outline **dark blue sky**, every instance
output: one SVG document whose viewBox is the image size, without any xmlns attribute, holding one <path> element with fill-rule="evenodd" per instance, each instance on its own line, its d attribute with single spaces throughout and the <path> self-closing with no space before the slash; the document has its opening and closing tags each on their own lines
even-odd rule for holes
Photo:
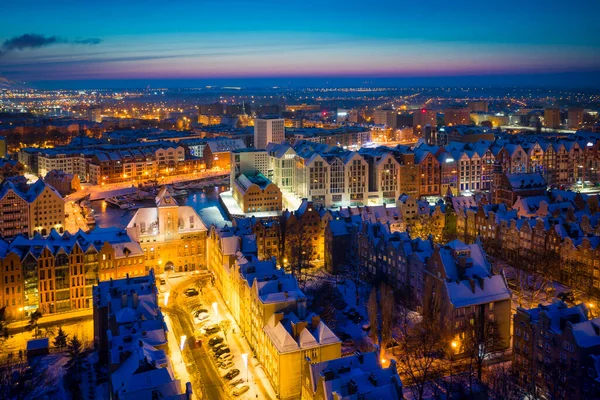
<svg viewBox="0 0 600 400">
<path fill-rule="evenodd" d="M 180 80 L 205 82 L 221 78 L 240 80 L 251 78 L 295 78 L 346 77 L 375 78 L 388 77 L 409 78 L 466 77 L 480 84 L 481 77 L 491 76 L 490 82 L 572 85 L 598 85 L 600 66 L 600 36 L 594 26 L 600 12 L 600 0 L 575 0 L 568 2 L 534 0 L 494 2 L 452 1 L 395 1 L 381 0 L 377 2 L 328 0 L 282 1 L 240 1 L 236 0 L 210 1 L 25 1 L 3 0 L 0 30 L 0 77 L 52 86 L 71 80 L 70 85 L 99 84 L 103 81 L 136 83 Z"/>
</svg>

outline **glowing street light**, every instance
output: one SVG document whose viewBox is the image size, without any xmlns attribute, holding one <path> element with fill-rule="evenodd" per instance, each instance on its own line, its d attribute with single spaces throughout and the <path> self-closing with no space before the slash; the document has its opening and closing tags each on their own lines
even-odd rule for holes
<svg viewBox="0 0 600 400">
<path fill-rule="evenodd" d="M 216 322 L 218 325 L 219 321 L 219 317 L 218 306 L 217 302 L 213 302 L 212 305 L 214 312 L 216 316 Z"/>
<path fill-rule="evenodd" d="M 246 371 L 246 382 L 248 382 L 248 354 L 246 353 L 242 353 L 241 356 L 243 360 Z"/>
</svg>

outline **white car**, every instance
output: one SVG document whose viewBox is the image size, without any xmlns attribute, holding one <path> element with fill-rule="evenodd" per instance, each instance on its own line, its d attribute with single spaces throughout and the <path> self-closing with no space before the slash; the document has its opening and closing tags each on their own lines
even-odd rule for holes
<svg viewBox="0 0 600 400">
<path fill-rule="evenodd" d="M 220 368 L 223 369 L 227 369 L 233 367 L 233 362 L 230 360 L 228 360 L 221 363 Z"/>
<path fill-rule="evenodd" d="M 210 317 L 209 313 L 203 312 L 198 314 L 194 317 L 195 322 L 197 323 L 201 323 L 209 319 Z"/>
<path fill-rule="evenodd" d="M 236 386 L 231 392 L 231 395 L 236 397 L 241 395 L 245 393 L 249 390 L 249 386 L 240 384 L 241 385 Z"/>
</svg>

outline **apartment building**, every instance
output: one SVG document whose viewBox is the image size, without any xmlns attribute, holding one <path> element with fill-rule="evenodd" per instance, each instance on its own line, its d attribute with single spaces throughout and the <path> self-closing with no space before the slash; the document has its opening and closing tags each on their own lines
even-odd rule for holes
<svg viewBox="0 0 600 400">
<path fill-rule="evenodd" d="M 539 397 L 562 399 L 572 399 L 595 398 L 594 389 L 597 367 L 595 361 L 600 353 L 600 319 L 589 319 L 587 307 L 583 304 L 571 307 L 560 301 L 556 301 L 548 306 L 541 306 L 531 309 L 518 308 L 514 318 L 513 365 L 516 371 L 517 384 Z"/>
<path fill-rule="evenodd" d="M 31 236 L 38 233 L 44 236 L 54 229 L 60 232 L 64 231 L 65 215 L 65 202 L 61 195 L 52 187 L 40 179 L 28 187 L 17 187 L 11 180 L 5 180 L 0 186 L 0 235 L 5 239 L 20 235 Z"/>
<path fill-rule="evenodd" d="M 493 274 L 480 242 L 468 245 L 456 239 L 444 245 L 435 245 L 432 256 L 428 260 L 424 275 L 424 287 L 423 316 L 438 322 L 447 338 L 458 343 L 456 354 L 463 354 L 469 345 L 467 341 L 472 340 L 469 330 L 475 330 L 476 340 L 494 341 L 488 344 L 488 349 L 503 350 L 510 346 L 511 295 L 503 275 Z"/>
<path fill-rule="evenodd" d="M 367 400 L 398 400 L 403 399 L 403 386 L 398 373 L 395 360 L 390 360 L 390 365 L 386 367 L 382 366 L 377 352 L 362 353 L 358 351 L 353 355 L 323 362 L 306 364 L 304 376 L 308 377 L 302 383 L 302 393 L 301 400 L 318 400 L 341 399 L 348 400 L 356 398 Z"/>
<path fill-rule="evenodd" d="M 1 242 L 0 265 L 0 301 L 6 308 L 7 314 L 17 318 L 23 318 L 39 309 L 44 314 L 48 314 L 83 309 L 92 307 L 92 285 L 99 280 L 116 279 L 127 275 L 140 276 L 147 273 L 142 250 L 137 243 L 133 242 L 124 231 L 113 228 L 97 228 L 89 233 L 79 232 L 72 235 L 68 233 L 61 234 L 54 230 L 45 238 L 37 235 L 30 239 L 20 235 L 10 242 Z"/>
<path fill-rule="evenodd" d="M 150 397 L 177 400 L 189 400 L 193 398 L 192 386 L 188 381 L 183 391 L 181 381 L 176 379 L 167 344 L 167 327 L 162 313 L 158 305 L 158 291 L 156 286 L 154 273 L 151 269 L 147 275 L 135 278 L 127 276 L 122 279 L 100 282 L 93 287 L 94 345 L 98 351 L 100 363 L 108 369 L 109 398 L 128 400 Z"/>
<path fill-rule="evenodd" d="M 219 290 L 236 321 L 248 339 L 249 343 L 279 398 L 286 399 L 297 399 L 301 393 L 301 376 L 306 356 L 315 360 L 324 361 L 339 357 L 341 353 L 341 342 L 321 320 L 318 316 L 312 314 L 307 316 L 306 297 L 299 288 L 295 278 L 276 267 L 276 259 L 258 260 L 256 256 L 257 248 L 253 235 L 245 233 L 249 225 L 243 223 L 235 227 L 219 229 L 211 227 L 209 238 L 209 268 L 215 276 L 215 287 Z"/>
</svg>

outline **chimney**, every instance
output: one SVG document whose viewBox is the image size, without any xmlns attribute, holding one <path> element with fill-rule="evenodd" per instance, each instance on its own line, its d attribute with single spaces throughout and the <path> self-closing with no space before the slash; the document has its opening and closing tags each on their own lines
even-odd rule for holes
<svg viewBox="0 0 600 400">
<path fill-rule="evenodd" d="M 353 380 L 352 379 L 348 381 L 348 395 L 350 396 L 356 394 L 358 391 L 358 387 L 357 383 Z"/>
<path fill-rule="evenodd" d="M 471 289 L 472 292 L 475 293 L 475 282 L 472 278 L 468 278 Z"/>
<path fill-rule="evenodd" d="M 283 285 L 281 281 L 278 281 L 278 292 L 281 292 L 283 287 Z"/>
<path fill-rule="evenodd" d="M 127 273 L 126 276 L 127 281 L 126 281 L 129 286 L 130 280 L 129 273 Z"/>
<path fill-rule="evenodd" d="M 284 313 L 282 312 L 277 312 L 279 313 L 275 313 L 274 316 L 275 325 L 283 320 L 284 316 Z"/>
<path fill-rule="evenodd" d="M 316 315 L 313 315 L 312 318 L 311 322 L 311 326 L 313 330 L 316 329 L 320 322 L 320 316 Z"/>
<path fill-rule="evenodd" d="M 185 394 L 186 400 L 190 400 L 193 398 L 192 394 L 193 396 L 192 386 L 190 382 L 186 382 L 185 387 L 186 385 L 186 392 Z"/>
<path fill-rule="evenodd" d="M 128 296 L 126 291 L 123 291 L 121 295 L 121 307 L 123 308 L 127 307 L 127 304 Z"/>
<path fill-rule="evenodd" d="M 299 321 L 299 322 L 291 324 L 293 337 L 297 340 L 302 331 L 307 327 L 308 323 L 305 321 Z"/>
<path fill-rule="evenodd" d="M 307 300 L 306 298 L 299 298 L 297 302 L 297 316 L 301 319 L 302 319 L 306 318 L 306 314 Z"/>
<path fill-rule="evenodd" d="M 361 365 L 364 361 L 364 356 L 362 352 L 358 350 L 354 353 L 358 360 Z"/>
<path fill-rule="evenodd" d="M 134 309 L 138 307 L 139 301 L 138 293 L 134 291 L 132 294 L 133 300 L 133 307 Z"/>
</svg>

